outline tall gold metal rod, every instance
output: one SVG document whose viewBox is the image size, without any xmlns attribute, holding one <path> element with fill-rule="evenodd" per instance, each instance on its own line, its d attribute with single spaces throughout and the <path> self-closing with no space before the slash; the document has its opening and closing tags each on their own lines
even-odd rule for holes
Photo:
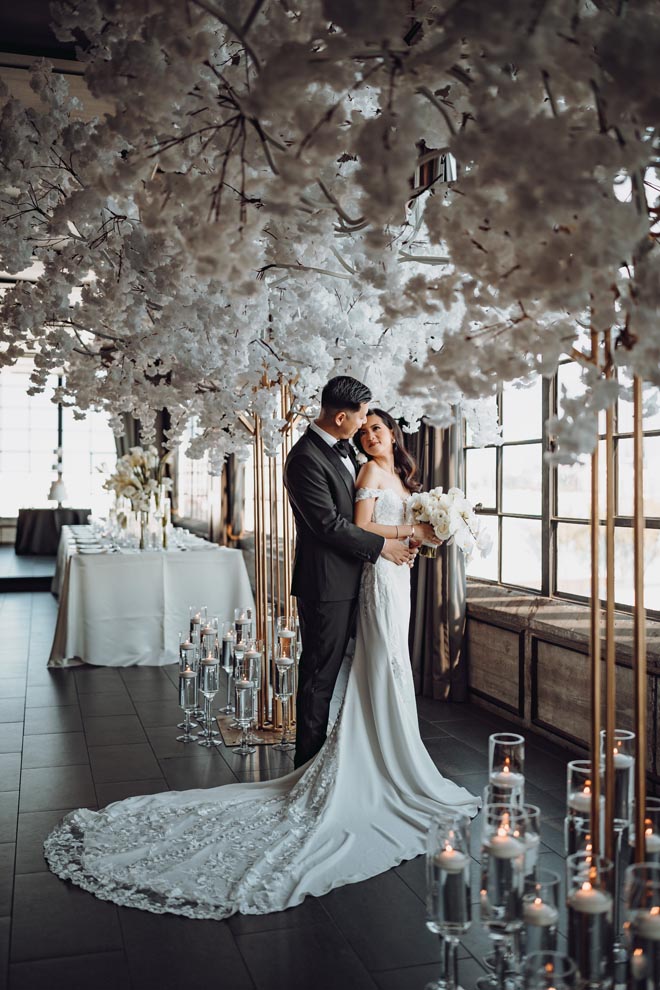
<svg viewBox="0 0 660 990">
<path fill-rule="evenodd" d="M 258 610 L 260 606 L 262 577 L 261 570 L 261 559 L 259 549 L 262 537 L 261 528 L 261 517 L 259 508 L 262 497 L 260 482 L 258 458 L 258 452 L 260 428 L 259 418 L 255 416 L 255 427 L 253 439 L 253 484 L 254 510 L 254 556 L 255 578 L 255 607 L 257 611 L 255 618 L 257 631 L 259 623 Z"/>
<path fill-rule="evenodd" d="M 590 641 L 591 689 L 591 738 L 590 743 L 592 775 L 591 833 L 594 854 L 600 853 L 600 827 L 601 793 L 599 767 L 600 757 L 600 738 L 602 707 L 601 632 L 601 617 L 599 583 L 599 443 L 597 438 L 591 461 L 590 547 L 591 553 Z M 592 330 L 591 337 L 591 356 L 594 363 L 598 363 L 598 333 Z"/>
<path fill-rule="evenodd" d="M 634 560 L 634 586 L 635 594 L 634 617 L 634 715 L 636 727 L 635 792 L 635 862 L 644 862 L 646 858 L 645 847 L 646 761 L 647 753 L 647 698 L 646 617 L 644 603 L 644 533 L 642 383 L 639 377 L 635 376 L 633 384 L 634 414 L 634 504 L 633 512 Z"/>
<path fill-rule="evenodd" d="M 614 860 L 614 819 L 615 773 L 614 762 L 616 703 L 616 652 L 614 612 L 615 592 L 615 534 L 614 521 L 615 499 L 614 446 L 614 409 L 612 405 L 606 410 L 606 648 L 605 677 L 605 818 L 604 839 L 605 855 L 609 860 Z M 607 376 L 611 377 L 611 366 L 608 360 Z M 609 333 L 606 340 L 609 349 Z"/>
<path fill-rule="evenodd" d="M 264 578 L 262 589 L 261 612 L 262 617 L 259 638 L 266 644 L 268 632 L 267 628 L 268 618 L 269 568 L 268 542 L 266 536 L 266 506 L 269 499 L 269 488 L 262 428 L 260 451 L 260 467 L 262 478 L 262 488 L 264 495 L 261 505 L 263 538 L 261 546 L 262 558 L 262 567 Z M 264 663 L 262 669 L 261 726 L 262 728 L 267 720 L 267 707 L 268 703 L 266 679 L 267 679 L 266 664 Z"/>
</svg>

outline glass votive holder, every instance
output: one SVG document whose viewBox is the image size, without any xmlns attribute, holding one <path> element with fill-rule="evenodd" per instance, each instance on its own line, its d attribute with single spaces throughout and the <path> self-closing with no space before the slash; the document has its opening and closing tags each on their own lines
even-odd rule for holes
<svg viewBox="0 0 660 990">
<path fill-rule="evenodd" d="M 191 713 L 195 710 L 197 703 L 197 673 L 188 667 L 179 673 L 179 704 L 184 712 L 183 734 L 177 737 L 177 741 L 185 743 L 190 743 L 194 741 L 194 737 L 191 733 L 191 729 L 196 726 L 191 721 Z"/>
<path fill-rule="evenodd" d="M 634 769 L 635 733 L 628 730 L 615 729 L 613 746 L 614 780 L 614 796 L 613 815 L 615 828 L 623 828 L 630 822 L 634 792 Z M 600 739 L 600 756 L 601 774 L 605 775 L 606 757 L 606 735 L 605 730 L 601 730 Z"/>
<path fill-rule="evenodd" d="M 277 618 L 276 627 L 277 641 L 277 645 L 279 649 L 279 655 L 283 658 L 293 658 L 295 651 L 296 628 L 295 623 L 295 617 L 291 614 L 283 614 Z"/>
<path fill-rule="evenodd" d="M 611 985 L 613 973 L 613 950 L 614 938 L 612 885 L 613 881 L 613 863 L 604 857 L 585 852 L 570 855 L 567 862 L 568 954 L 575 962 L 578 975 L 579 986 L 585 990 L 600 990 Z"/>
<path fill-rule="evenodd" d="M 512 733 L 496 733 L 489 736 L 489 783 L 494 789 L 494 796 L 497 803 L 522 803 L 524 795 L 524 736 Z"/>
<path fill-rule="evenodd" d="M 248 743 L 248 731 L 252 721 L 254 686 L 252 680 L 242 678 L 237 672 L 235 683 L 235 699 L 236 721 L 242 732 L 239 746 L 233 748 L 234 753 L 244 756 L 255 752 L 255 746 Z"/>
<path fill-rule="evenodd" d="M 457 990 L 457 950 L 460 938 L 470 927 L 472 919 L 470 887 L 470 818 L 459 812 L 440 815 L 432 821 L 427 839 L 426 873 L 427 877 L 426 924 L 428 929 L 441 937 L 443 969 L 438 980 L 427 985 L 426 990 Z"/>
<path fill-rule="evenodd" d="M 234 622 L 236 642 L 239 643 L 249 639 L 252 626 L 252 613 L 250 608 L 246 607 L 234 609 Z"/>
<path fill-rule="evenodd" d="M 591 815 L 593 787 L 593 772 L 591 760 L 571 760 L 567 766 L 567 816 L 576 818 L 589 819 Z"/>
<path fill-rule="evenodd" d="M 645 803 L 644 826 L 644 862 L 660 865 L 660 799 L 655 797 L 647 796 Z M 635 845 L 635 838 L 634 829 L 631 829 L 630 838 L 631 845 Z"/>
<path fill-rule="evenodd" d="M 194 670 L 197 656 L 195 645 L 189 640 L 185 640 L 179 643 L 179 672 L 183 671 L 187 667 Z"/>
<path fill-rule="evenodd" d="M 629 954 L 629 990 L 656 990 L 660 985 L 660 866 L 652 863 L 631 864 L 626 871 L 623 897 L 627 921 L 626 929 Z"/>
<path fill-rule="evenodd" d="M 541 951 L 530 954 L 526 959 L 523 967 L 522 982 L 523 990 L 573 990 L 577 985 L 577 977 L 575 964 L 568 956 L 563 953 L 555 951 Z"/>
<path fill-rule="evenodd" d="M 540 868 L 534 877 L 526 879 L 522 910 L 524 924 L 521 934 L 521 949 L 524 956 L 539 952 L 556 951 L 559 916 L 561 878 L 556 872 Z"/>
</svg>

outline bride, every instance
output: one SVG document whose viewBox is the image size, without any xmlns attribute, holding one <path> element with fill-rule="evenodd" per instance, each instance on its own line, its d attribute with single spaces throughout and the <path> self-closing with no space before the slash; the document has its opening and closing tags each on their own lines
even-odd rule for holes
<svg viewBox="0 0 660 990">
<path fill-rule="evenodd" d="M 431 818 L 448 807 L 475 815 L 479 800 L 438 773 L 420 737 L 408 647 L 410 604 L 410 570 L 382 557 L 362 569 L 355 652 L 340 712 L 318 755 L 288 775 L 274 780 L 136 797 L 117 802 L 98 812 L 82 809 L 69 814 L 45 840 L 45 854 L 52 871 L 99 897 L 129 907 L 196 918 L 222 919 L 234 913 L 264 914 L 292 907 L 309 895 L 320 896 L 339 886 L 368 879 L 422 853 Z M 406 502 L 415 485 L 414 463 L 405 450 L 399 425 L 385 412 L 373 409 L 357 436 L 358 444 L 369 459 L 358 474 L 355 501 L 355 524 L 389 540 L 416 535 L 406 513 Z"/>
</svg>

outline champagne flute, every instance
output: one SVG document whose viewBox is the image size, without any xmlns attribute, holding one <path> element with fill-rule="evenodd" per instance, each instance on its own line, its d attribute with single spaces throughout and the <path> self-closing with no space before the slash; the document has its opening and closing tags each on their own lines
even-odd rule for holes
<svg viewBox="0 0 660 990">
<path fill-rule="evenodd" d="M 282 736 L 280 742 L 272 746 L 274 750 L 285 752 L 295 749 L 295 745 L 287 739 L 287 731 L 289 720 L 289 705 L 293 692 L 293 683 L 294 661 L 289 651 L 282 655 L 282 643 L 277 643 L 275 697 L 282 703 Z M 289 639 L 287 646 L 291 643 Z"/>
<path fill-rule="evenodd" d="M 457 975 L 457 950 L 461 935 L 466 933 L 471 924 L 470 871 L 470 820 L 467 815 L 458 812 L 437 817 L 432 823 L 428 834 L 426 863 L 427 881 L 427 928 L 441 937 L 443 970 L 438 980 L 427 984 L 425 990 L 460 990 Z"/>
</svg>

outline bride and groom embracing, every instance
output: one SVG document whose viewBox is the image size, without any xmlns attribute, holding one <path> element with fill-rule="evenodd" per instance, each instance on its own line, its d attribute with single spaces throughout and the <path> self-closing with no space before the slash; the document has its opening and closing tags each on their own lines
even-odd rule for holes
<svg viewBox="0 0 660 990">
<path fill-rule="evenodd" d="M 436 539 L 429 527 L 407 519 L 406 502 L 416 486 L 414 462 L 405 450 L 400 428 L 385 411 L 369 411 L 370 391 L 357 380 L 343 376 L 330 380 L 323 391 L 321 414 L 291 450 L 285 466 L 285 483 L 295 517 L 297 538 L 292 593 L 297 596 L 302 640 L 297 705 L 297 740 L 294 772 L 273 780 L 128 798 L 97 812 L 81 809 L 67 816 L 47 838 L 44 851 L 52 871 L 102 898 L 155 913 L 169 912 L 193 918 L 224 918 L 234 913 L 265 914 L 297 905 L 307 896 L 321 896 L 336 887 L 374 876 L 424 852 L 428 826 L 435 815 L 452 808 L 475 815 L 479 800 L 438 773 L 420 737 L 408 647 L 410 573 L 415 541 Z M 355 630 L 355 651 L 339 715 L 327 733 L 330 703 L 349 640 Z M 352 436 L 368 461 L 359 469 L 349 441 Z"/>
</svg>

